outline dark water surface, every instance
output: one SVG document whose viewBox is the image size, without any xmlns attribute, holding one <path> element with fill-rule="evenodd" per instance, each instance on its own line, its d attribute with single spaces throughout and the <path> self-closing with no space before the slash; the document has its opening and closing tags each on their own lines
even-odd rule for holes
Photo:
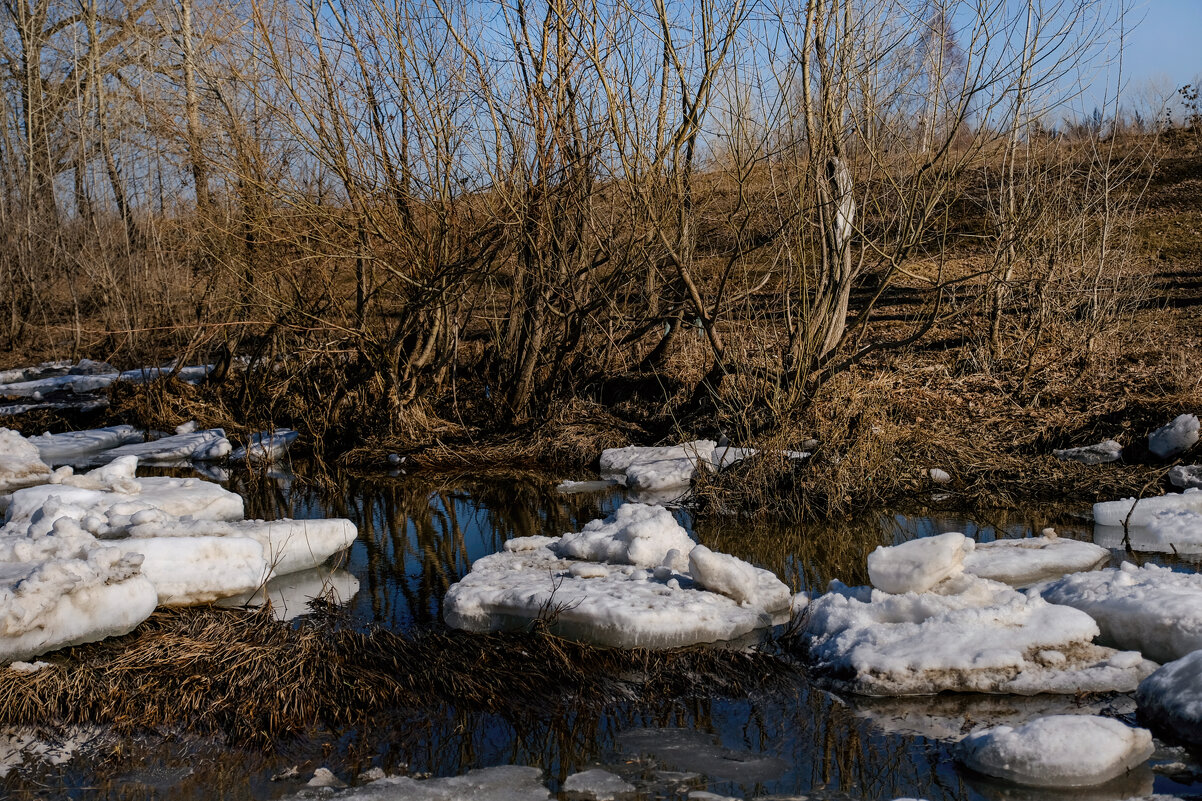
<svg viewBox="0 0 1202 801">
<path fill-rule="evenodd" d="M 11 769 L 0 781 L 1 798 L 212 799 L 274 798 L 298 792 L 317 767 L 325 766 L 347 781 L 376 766 L 390 773 L 456 775 L 472 768 L 508 764 L 542 767 L 553 791 L 574 771 L 601 766 L 639 786 L 638 799 L 684 799 L 701 790 L 742 798 L 887 799 L 908 796 L 930 799 L 1119 799 L 1159 793 L 1202 797 L 1202 768 L 1196 755 L 1162 744 L 1151 766 L 1104 788 L 1073 794 L 1030 791 L 983 781 L 956 768 L 948 743 L 966 721 L 1010 721 L 1082 707 L 1134 721 L 1134 703 L 1129 697 L 1075 698 L 952 697 L 874 700 L 836 697 L 800 677 L 792 685 L 737 698 L 666 699 L 653 703 L 616 703 L 601 711 L 532 706 L 518 719 L 435 704 L 424 710 L 398 710 L 361 731 L 315 731 L 280 744 L 272 754 L 231 747 L 216 740 L 161 732 L 122 738 L 102 730 L 71 733 L 79 747 L 45 738 L 60 749 Z M 480 557 L 495 552 L 509 537 L 572 532 L 624 502 L 622 491 L 567 495 L 556 492 L 554 480 L 534 477 L 441 479 L 403 476 L 341 479 L 333 484 L 278 477 L 235 475 L 225 483 L 247 498 L 247 517 L 349 517 L 361 532 L 344 564 L 361 585 L 351 604 L 355 623 L 406 631 L 439 626 L 442 595 Z M 795 590 L 820 591 L 832 577 L 853 584 L 867 582 L 864 556 L 876 546 L 947 531 L 961 531 L 980 540 L 1025 535 L 1052 524 L 1061 535 L 1090 539 L 1093 527 L 1073 510 L 1033 509 L 1022 514 L 982 514 L 970 520 L 929 510 L 918 517 L 882 512 L 836 525 L 777 527 L 706 521 L 696 525 L 683 510 L 677 514 L 700 542 L 774 571 Z M 7 739 L 0 733 L 0 773 L 4 772 Z M 271 780 L 295 766 L 297 777 Z M 1196 563 L 1183 562 L 1176 568 L 1195 571 Z"/>
</svg>

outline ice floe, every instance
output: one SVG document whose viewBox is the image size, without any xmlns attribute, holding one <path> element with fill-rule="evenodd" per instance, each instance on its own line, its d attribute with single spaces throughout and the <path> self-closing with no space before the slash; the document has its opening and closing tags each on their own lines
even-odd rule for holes
<svg viewBox="0 0 1202 801">
<path fill-rule="evenodd" d="M 69 519 L 61 519 L 25 537 L 0 536 L 0 664 L 25 660 L 51 650 L 128 633 L 152 613 L 158 600 L 155 588 L 140 572 L 141 558 L 98 542 Z"/>
<path fill-rule="evenodd" d="M 1020 539 L 1003 539 L 979 544 L 964 557 L 963 565 L 965 572 L 1020 588 L 1070 573 L 1094 570 L 1108 562 L 1110 555 L 1107 549 L 1092 543 L 1046 535 Z"/>
<path fill-rule="evenodd" d="M 135 476 L 138 460 L 134 457 L 124 457 L 83 475 L 75 475 L 70 468 L 61 468 L 51 476 L 51 483 L 17 490 L 12 494 L 6 518 L 11 523 L 30 519 L 54 498 L 54 503 L 48 511 L 76 517 L 89 532 L 100 537 L 120 535 L 151 511 L 157 510 L 175 517 L 189 517 L 195 520 L 233 521 L 243 517 L 244 505 L 241 496 L 212 483 L 193 478 L 149 477 L 139 478 Z"/>
<path fill-rule="evenodd" d="M 235 462 L 244 462 L 264 464 L 272 464 L 281 460 L 299 435 L 296 431 L 289 429 L 277 429 L 272 432 L 265 432 L 254 434 L 247 446 L 236 449 L 230 455 L 230 461 Z"/>
<path fill-rule="evenodd" d="M 1202 650 L 1197 650 L 1164 665 L 1140 684 L 1136 696 L 1140 716 L 1144 721 L 1181 739 L 1196 745 L 1202 744 Z"/>
<path fill-rule="evenodd" d="M 1111 718 L 1086 715 L 1056 715 L 1036 719 L 1017 727 L 999 726 L 969 735 L 960 744 L 959 759 L 970 768 L 984 774 L 1027 786 L 1072 788 L 1102 784 L 1121 775 L 1142 764 L 1153 754 L 1152 736 L 1147 730 L 1131 727 Z"/>
<path fill-rule="evenodd" d="M 1113 549 L 1130 549 L 1137 552 L 1164 553 L 1184 557 L 1196 557 L 1202 554 L 1202 512 L 1187 510 L 1166 510 L 1152 514 L 1145 525 L 1128 527 L 1096 525 L 1094 529 L 1094 542 L 1100 546 Z"/>
<path fill-rule="evenodd" d="M 1148 447 L 1151 452 L 1162 459 L 1168 459 L 1183 453 L 1199 441 L 1199 418 L 1192 414 L 1182 414 L 1169 423 L 1148 435 Z"/>
<path fill-rule="evenodd" d="M 299 615 L 305 604 L 294 596 L 312 588 L 312 576 L 264 589 L 269 580 L 317 567 L 333 554 L 351 545 L 357 532 L 348 520 L 244 520 L 241 496 L 195 478 L 136 477 L 137 457 L 126 455 L 105 466 L 77 476 L 69 466 L 53 472 L 48 484 L 16 490 L 9 500 L 6 523 L 0 530 L 0 663 L 23 659 L 60 647 L 129 632 L 159 605 L 185 605 L 262 592 L 273 598 L 291 595 L 296 603 L 281 603 Z M 350 596 L 358 586 L 353 579 L 341 582 L 341 590 Z"/>
<path fill-rule="evenodd" d="M 1168 568 L 1150 564 L 1139 567 L 1126 562 L 1120 568 L 1070 575 L 1037 587 L 1041 596 L 1052 603 L 1080 609 L 1097 621 L 1101 634 L 1099 642 L 1123 649 L 1138 650 L 1150 659 L 1161 662 L 1174 660 L 1202 647 L 1202 574 L 1176 572 Z"/>
<path fill-rule="evenodd" d="M 963 693 L 945 693 L 935 696 L 866 697 L 862 696 L 849 696 L 842 700 L 856 716 L 869 722 L 875 730 L 882 733 L 957 743 L 970 733 L 993 726 L 1004 725 L 1016 727 L 1035 719 L 1052 715 L 1135 715 L 1136 703 L 1129 695 L 1100 695 L 1084 696 L 1041 694 L 1031 696 Z"/>
<path fill-rule="evenodd" d="M 45 481 L 50 476 L 50 467 L 41 457 L 37 448 L 17 432 L 6 428 L 0 428 L 0 491 L 6 491 L 13 488 L 27 486 Z"/>
<path fill-rule="evenodd" d="M 808 654 L 818 673 L 839 687 L 864 695 L 919 695 L 947 691 L 1025 694 L 1130 691 L 1156 667 L 1134 652 L 1121 652 L 1091 644 L 1100 631 L 1092 618 L 1081 611 L 1023 594 L 1003 584 L 965 574 L 951 577 L 925 593 L 888 594 L 869 587 L 850 587 L 834 581 L 827 593 L 811 601 L 804 612 L 802 633 L 809 645 Z"/>
<path fill-rule="evenodd" d="M 532 537 L 509 540 L 504 551 L 476 560 L 469 574 L 449 589 L 444 601 L 443 618 L 453 627 L 480 632 L 522 627 L 537 619 L 545 619 L 553 631 L 563 636 L 605 646 L 663 648 L 705 642 L 728 641 L 787 619 L 791 601 L 789 589 L 770 572 L 697 546 L 665 509 L 627 503 L 605 521 L 592 521 L 584 531 L 559 538 Z M 698 568 L 700 578 L 687 571 Z"/>
<path fill-rule="evenodd" d="M 324 798 L 350 799 L 354 801 L 549 801 L 553 798 L 544 783 L 542 771 L 538 768 L 515 766 L 499 766 L 474 770 L 459 776 L 440 778 L 418 779 L 407 777 L 390 777 L 379 779 L 358 787 L 337 791 L 323 788 Z M 311 789 L 307 794 L 294 796 L 298 798 L 313 798 Z"/>
<path fill-rule="evenodd" d="M 564 781 L 561 789 L 568 794 L 598 801 L 609 801 L 635 793 L 636 787 L 615 774 L 600 768 L 594 768 L 569 775 Z"/>
<path fill-rule="evenodd" d="M 1095 503 L 1093 507 L 1093 516 L 1096 524 L 1106 526 L 1148 526 L 1158 513 L 1173 511 L 1187 511 L 1202 512 L 1202 489 L 1187 489 L 1181 494 L 1174 493 L 1138 499 L 1128 498 L 1120 500 Z"/>
<path fill-rule="evenodd" d="M 1058 459 L 1065 461 L 1076 461 L 1086 465 L 1095 465 L 1117 461 L 1121 458 L 1123 449 L 1117 441 L 1110 439 L 1088 446 L 1054 450 L 1053 455 Z"/>
<path fill-rule="evenodd" d="M 636 490 L 654 491 L 688 486 L 697 470 L 711 465 L 716 442 L 709 440 L 699 440 L 680 445 L 657 447 L 629 446 L 622 448 L 603 450 L 599 462 L 600 472 L 604 475 L 623 475 L 627 486 Z"/>
</svg>

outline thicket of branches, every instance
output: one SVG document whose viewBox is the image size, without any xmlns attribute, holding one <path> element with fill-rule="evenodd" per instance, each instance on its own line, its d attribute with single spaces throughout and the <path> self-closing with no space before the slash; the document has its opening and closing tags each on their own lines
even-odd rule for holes
<svg viewBox="0 0 1202 801">
<path fill-rule="evenodd" d="M 472 398 L 480 413 L 506 425 L 527 420 L 606 374 L 663 372 L 687 348 L 693 362 L 691 403 L 721 403 L 766 427 L 802 407 L 825 381 L 880 349 L 903 347 L 957 316 L 976 319 L 971 331 L 991 359 L 1011 358 L 1052 314 L 1075 321 L 1086 334 L 1110 314 L 1123 222 L 1139 190 L 1140 154 L 1090 125 L 1066 138 L 1047 133 L 1067 89 L 1116 53 L 1108 32 L 1122 9 L 1092 0 L 710 0 L 684 4 L 638 0 L 0 0 L 0 338 L 9 349 L 126 359 L 272 360 L 274 377 L 327 411 L 355 405 L 397 425 L 422 419 L 447 397 Z M 923 300 L 912 318 L 874 327 L 874 308 L 900 283 Z"/>
</svg>

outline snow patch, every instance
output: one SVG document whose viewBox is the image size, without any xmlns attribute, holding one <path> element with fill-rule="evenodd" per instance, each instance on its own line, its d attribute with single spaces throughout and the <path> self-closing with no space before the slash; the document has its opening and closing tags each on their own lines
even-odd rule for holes
<svg viewBox="0 0 1202 801">
<path fill-rule="evenodd" d="M 566 793 L 578 795 L 598 801 L 611 801 L 621 796 L 633 794 L 636 788 L 616 774 L 597 768 L 572 774 L 565 779 L 561 789 Z"/>
<path fill-rule="evenodd" d="M 284 457 L 294 441 L 299 437 L 298 432 L 290 429 L 277 429 L 272 432 L 265 432 L 254 434 L 246 447 L 241 447 L 231 453 L 229 458 L 233 462 L 246 462 L 254 464 L 272 464 L 279 461 Z"/>
<path fill-rule="evenodd" d="M 1093 507 L 1093 516 L 1096 524 L 1107 526 L 1147 526 L 1153 521 L 1154 516 L 1162 512 L 1177 511 L 1187 511 L 1202 512 L 1202 490 L 1188 489 L 1182 493 L 1137 499 L 1128 498 L 1117 501 L 1096 502 Z"/>
<path fill-rule="evenodd" d="M 1168 459 L 1176 456 L 1186 451 L 1199 441 L 1199 418 L 1192 414 L 1182 414 L 1169 423 L 1148 435 L 1148 447 L 1151 452 L 1163 459 Z"/>
</svg>

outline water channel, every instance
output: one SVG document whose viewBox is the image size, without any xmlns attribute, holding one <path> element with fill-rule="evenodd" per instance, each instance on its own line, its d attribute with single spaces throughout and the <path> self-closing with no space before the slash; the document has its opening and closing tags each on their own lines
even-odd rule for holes
<svg viewBox="0 0 1202 801">
<path fill-rule="evenodd" d="M 702 791 L 739 798 L 873 799 L 1115 799 L 1162 794 L 1202 798 L 1202 756 L 1162 742 L 1150 765 L 1102 788 L 1073 793 L 1022 790 L 970 775 L 955 765 L 949 742 L 966 724 L 1083 709 L 1135 721 L 1132 698 L 957 696 L 875 700 L 832 695 L 799 673 L 795 681 L 741 697 L 697 697 L 614 703 L 601 710 L 533 706 L 517 720 L 436 703 L 420 710 L 399 710 L 355 731 L 315 731 L 279 743 L 270 754 L 166 730 L 122 737 L 103 730 L 42 732 L 48 751 L 11 768 L 3 768 L 4 738 L 0 738 L 0 798 L 154 799 L 265 799 L 294 795 L 321 765 L 350 781 L 371 768 L 417 776 L 459 774 L 473 768 L 510 764 L 540 767 L 554 793 L 572 772 L 600 766 L 636 785 L 640 799 L 686 799 Z M 354 624 L 409 632 L 440 625 L 441 599 L 447 588 L 470 569 L 473 560 L 496 551 L 508 537 L 572 532 L 624 502 L 622 489 L 563 495 L 549 476 L 439 478 L 395 475 L 312 481 L 300 465 L 294 474 L 224 476 L 223 484 L 245 496 L 248 517 L 348 517 L 359 527 L 359 537 L 342 565 L 359 583 L 350 605 Z M 803 527 L 758 526 L 727 521 L 695 521 L 682 509 L 677 516 L 700 542 L 774 571 L 795 590 L 819 591 L 834 577 L 853 585 L 867 580 L 863 556 L 876 546 L 946 531 L 961 531 L 980 540 L 1020 536 L 1054 525 L 1061 536 L 1090 539 L 1094 531 L 1080 509 L 1041 509 L 960 517 L 930 509 L 918 514 L 871 512 L 853 522 Z M 1158 559 L 1180 570 L 1197 570 L 1198 562 Z M 1126 557 L 1114 550 L 1114 565 Z"/>
</svg>

